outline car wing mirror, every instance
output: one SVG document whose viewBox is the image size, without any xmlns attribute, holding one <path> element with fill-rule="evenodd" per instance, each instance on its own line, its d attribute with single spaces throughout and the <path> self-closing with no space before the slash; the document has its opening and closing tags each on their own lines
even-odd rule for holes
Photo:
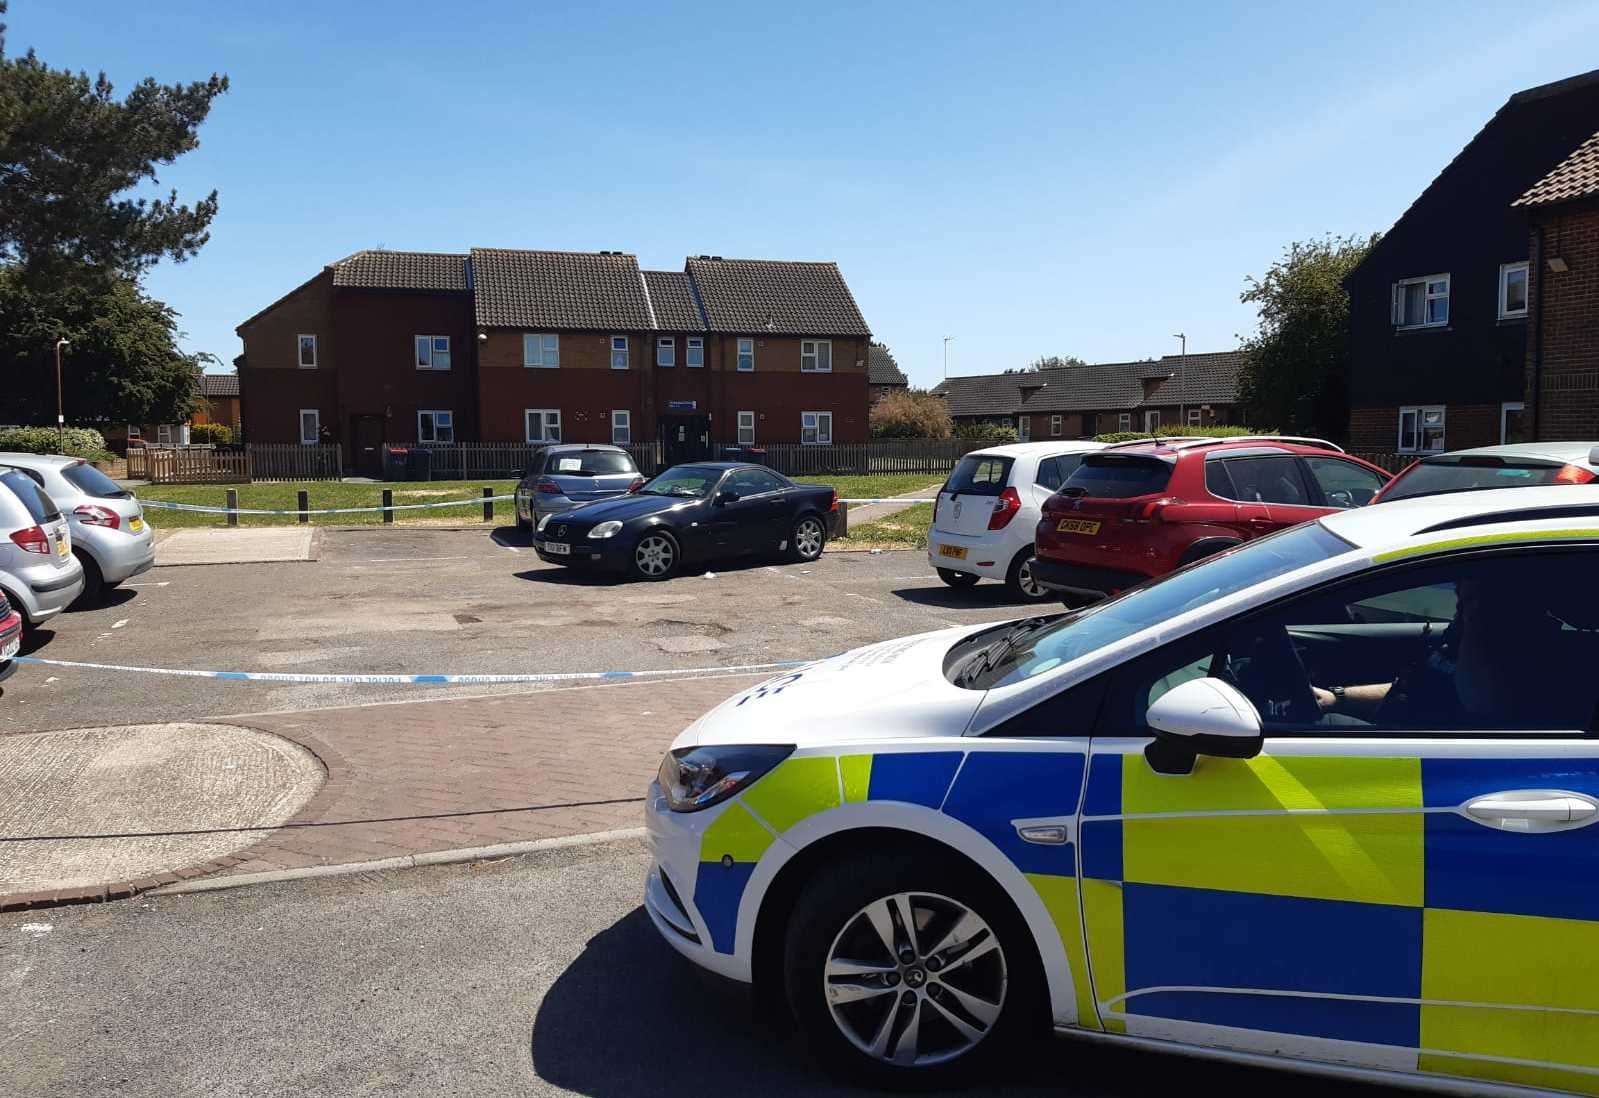
<svg viewBox="0 0 1599 1098">
<path fill-rule="evenodd" d="M 736 492 L 728 490 L 718 493 L 715 499 L 715 504 L 719 506 L 737 501 L 740 497 Z"/>
<path fill-rule="evenodd" d="M 1355 500 L 1353 494 L 1346 490 L 1336 490 L 1326 494 L 1330 506 L 1347 509 L 1355 506 Z"/>
<path fill-rule="evenodd" d="M 1149 764 L 1158 773 L 1175 775 L 1192 773 L 1198 755 L 1244 759 L 1256 757 L 1263 747 L 1264 735 L 1260 715 L 1248 698 L 1232 685 L 1217 678 L 1207 677 L 1188 681 L 1163 694 L 1147 709 L 1146 720 L 1155 737 L 1144 753 Z"/>
</svg>

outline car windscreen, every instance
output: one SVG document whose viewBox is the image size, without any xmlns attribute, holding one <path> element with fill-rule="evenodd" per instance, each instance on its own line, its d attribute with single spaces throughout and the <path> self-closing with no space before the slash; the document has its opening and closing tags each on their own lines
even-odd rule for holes
<svg viewBox="0 0 1599 1098">
<path fill-rule="evenodd" d="M 64 467 L 61 471 L 63 477 L 76 488 L 88 496 L 107 499 L 127 498 L 130 494 L 95 466 L 85 463 L 75 463 Z"/>
<path fill-rule="evenodd" d="M 1316 522 L 1309 522 L 1211 557 L 1054 622 L 1025 637 L 1002 659 L 973 677 L 960 679 L 959 685 L 977 690 L 1012 684 L 1042 674 L 1190 610 L 1281 575 L 1351 551 L 1354 547 Z"/>
<path fill-rule="evenodd" d="M 1447 461 L 1422 460 L 1397 477 L 1381 495 L 1380 502 L 1455 492 L 1503 488 L 1543 486 L 1558 483 L 1566 466 L 1561 463 L 1514 457 L 1478 456 Z"/>
<path fill-rule="evenodd" d="M 1011 457 L 989 454 L 972 454 L 962 457 L 943 488 L 943 492 L 998 497 L 1007 484 L 1013 461 Z"/>
<path fill-rule="evenodd" d="M 12 469 L 0 473 L 0 481 L 22 504 L 34 524 L 58 521 L 61 517 L 60 512 L 48 495 L 25 473 Z"/>
<path fill-rule="evenodd" d="M 631 456 L 624 452 L 601 450 L 581 450 L 577 451 L 561 451 L 550 454 L 546 462 L 545 471 L 553 475 L 572 476 L 598 476 L 637 473 L 637 468 Z"/>
<path fill-rule="evenodd" d="M 704 497 L 720 480 L 725 470 L 718 468 L 687 465 L 670 468 L 642 486 L 639 494 L 691 497 Z"/>
<path fill-rule="evenodd" d="M 1134 455 L 1091 454 L 1085 457 L 1082 463 L 1063 485 L 1061 491 L 1067 495 L 1097 498 L 1130 498 L 1164 491 L 1171 477 L 1172 463 L 1153 457 Z"/>
</svg>

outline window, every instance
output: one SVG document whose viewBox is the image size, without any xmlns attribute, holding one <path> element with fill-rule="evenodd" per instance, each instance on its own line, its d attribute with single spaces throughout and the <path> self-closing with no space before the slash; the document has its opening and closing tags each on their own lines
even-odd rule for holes
<svg viewBox="0 0 1599 1098">
<path fill-rule="evenodd" d="M 453 414 L 446 410 L 424 410 L 418 412 L 418 441 L 425 443 L 452 444 L 454 440 L 453 433 Z"/>
<path fill-rule="evenodd" d="M 756 413 L 752 411 L 738 411 L 737 416 L 737 444 L 742 445 L 754 445 L 756 436 Z"/>
<path fill-rule="evenodd" d="M 802 443 L 814 445 L 831 444 L 832 412 L 802 412 Z"/>
<path fill-rule="evenodd" d="M 997 456 L 967 455 L 961 459 L 940 492 L 997 497 L 1007 485 L 1014 458 Z"/>
<path fill-rule="evenodd" d="M 173 443 L 172 430 L 172 425 L 168 424 L 159 424 L 157 427 L 157 441 L 159 445 L 169 445 Z"/>
<path fill-rule="evenodd" d="M 801 372 L 831 372 L 831 341 L 815 340 L 801 340 Z"/>
<path fill-rule="evenodd" d="M 524 411 L 526 441 L 530 443 L 556 443 L 562 441 L 561 422 L 561 412 L 556 409 L 528 409 Z"/>
<path fill-rule="evenodd" d="M 1060 437 L 1062 429 L 1062 418 L 1059 414 L 1050 416 L 1050 432 L 1052 437 Z"/>
<path fill-rule="evenodd" d="M 627 336 L 613 335 L 610 339 L 610 360 L 611 368 L 615 370 L 625 370 L 629 368 L 629 344 Z"/>
<path fill-rule="evenodd" d="M 630 410 L 613 410 L 611 414 L 611 423 L 612 443 L 618 445 L 628 445 L 631 441 L 630 418 Z"/>
<path fill-rule="evenodd" d="M 1230 480 L 1231 493 L 1223 497 L 1244 502 L 1305 506 L 1310 504 L 1310 494 L 1297 462 L 1292 456 L 1233 457 L 1216 463 L 1223 466 Z M 1207 461 L 1207 485 L 1214 493 L 1223 482 L 1211 478 Z"/>
<path fill-rule="evenodd" d="M 300 409 L 299 414 L 300 443 L 307 445 L 317 444 L 320 440 L 320 428 L 319 411 L 315 409 Z"/>
<path fill-rule="evenodd" d="M 415 337 L 416 368 L 420 370 L 435 370 L 448 371 L 451 367 L 450 337 L 444 336 L 419 335 Z"/>
<path fill-rule="evenodd" d="M 1363 506 L 1369 502 L 1387 481 L 1373 471 L 1344 459 L 1328 457 L 1305 457 L 1303 461 L 1312 478 L 1316 483 L 1327 506 L 1342 508 Z"/>
<path fill-rule="evenodd" d="M 1498 315 L 1501 320 L 1527 317 L 1529 266 L 1528 260 L 1500 266 L 1498 298 Z"/>
<path fill-rule="evenodd" d="M 1443 274 L 1405 280 L 1395 283 L 1393 295 L 1393 323 L 1398 328 L 1415 328 L 1447 325 L 1449 318 L 1450 275 Z"/>
<path fill-rule="evenodd" d="M 724 485 L 724 489 L 735 492 L 740 498 L 782 490 L 787 487 L 787 483 L 773 473 L 762 469 L 741 469 L 735 471 Z"/>
<path fill-rule="evenodd" d="M 1191 426 L 1200 426 L 1202 422 L 1202 410 L 1198 408 L 1192 408 L 1187 410 L 1186 415 L 1186 423 Z"/>
<path fill-rule="evenodd" d="M 1525 414 L 1525 404 L 1521 402 L 1505 402 L 1501 404 L 1500 444 L 1521 443 L 1531 441 L 1529 427 Z"/>
<path fill-rule="evenodd" d="M 1063 455 L 1040 459 L 1034 483 L 1052 493 L 1058 491 L 1065 480 L 1081 461 L 1078 455 Z"/>
<path fill-rule="evenodd" d="M 755 368 L 755 342 L 753 338 L 738 338 L 737 343 L 737 370 L 741 372 L 752 372 Z"/>
<path fill-rule="evenodd" d="M 559 338 L 558 334 L 542 333 L 525 333 L 523 337 L 523 366 L 529 368 L 559 368 Z"/>
<path fill-rule="evenodd" d="M 315 369 L 318 365 L 317 336 L 313 334 L 301 334 L 297 336 L 298 354 L 298 367 L 304 369 Z"/>
<path fill-rule="evenodd" d="M 127 429 L 127 436 L 131 439 L 139 439 L 142 435 L 142 427 L 135 425 L 129 425 Z"/>
<path fill-rule="evenodd" d="M 1023 442 L 1030 441 L 1031 416 L 1018 416 L 1016 422 L 1018 439 Z"/>
<path fill-rule="evenodd" d="M 1402 408 L 1400 412 L 1398 450 L 1403 453 L 1445 450 L 1445 408 L 1441 406 L 1416 406 Z"/>
<path fill-rule="evenodd" d="M 675 367 L 675 337 L 659 337 L 657 341 L 656 362 L 657 367 Z"/>
<path fill-rule="evenodd" d="M 685 365 L 690 368 L 700 368 L 704 366 L 704 337 L 686 337 Z"/>
<path fill-rule="evenodd" d="M 1124 432 L 1132 430 L 1132 414 L 1128 412 L 1118 414 L 1118 431 Z"/>
<path fill-rule="evenodd" d="M 1149 410 L 1144 413 L 1144 431 L 1151 434 L 1156 433 L 1160 424 L 1160 414 L 1158 410 Z"/>
</svg>

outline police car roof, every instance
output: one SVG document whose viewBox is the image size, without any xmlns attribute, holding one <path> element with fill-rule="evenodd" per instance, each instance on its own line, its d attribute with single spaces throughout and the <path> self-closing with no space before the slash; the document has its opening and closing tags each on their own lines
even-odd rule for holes
<svg viewBox="0 0 1599 1098">
<path fill-rule="evenodd" d="M 1327 530 L 1363 549 L 1405 542 L 1430 532 L 1453 531 L 1455 537 L 1470 536 L 1474 528 L 1537 523 L 1531 529 L 1545 530 L 1563 525 L 1599 528 L 1599 484 L 1462 491 L 1383 503 L 1334 513 L 1319 520 Z"/>
</svg>

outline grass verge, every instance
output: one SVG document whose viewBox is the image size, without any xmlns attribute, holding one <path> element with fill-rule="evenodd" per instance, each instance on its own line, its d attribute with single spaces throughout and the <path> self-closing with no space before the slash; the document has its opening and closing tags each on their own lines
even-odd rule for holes
<svg viewBox="0 0 1599 1098">
<path fill-rule="evenodd" d="M 905 510 L 873 522 L 850 526 L 847 537 L 834 541 L 833 546 L 839 549 L 869 549 L 873 548 L 912 549 L 925 549 L 933 511 L 932 504 L 918 504 Z"/>
</svg>

